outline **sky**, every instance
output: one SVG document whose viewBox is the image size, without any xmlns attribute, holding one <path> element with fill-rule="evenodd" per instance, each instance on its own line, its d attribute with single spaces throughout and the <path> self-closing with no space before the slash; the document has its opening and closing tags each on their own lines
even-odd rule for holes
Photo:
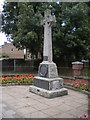
<svg viewBox="0 0 90 120">
<path fill-rule="evenodd" d="M 4 44 L 5 41 L 6 43 L 7 39 L 4 33 L 0 32 L 0 46 Z M 4 0 L 0 0 L 0 14 L 3 9 L 2 6 L 4 2 Z"/>
</svg>

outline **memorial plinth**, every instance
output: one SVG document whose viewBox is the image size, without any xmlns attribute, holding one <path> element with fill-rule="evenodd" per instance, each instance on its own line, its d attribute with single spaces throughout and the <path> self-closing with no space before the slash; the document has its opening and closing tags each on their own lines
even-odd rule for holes
<svg viewBox="0 0 90 120">
<path fill-rule="evenodd" d="M 68 93 L 67 89 L 65 88 L 63 88 L 63 79 L 58 77 L 57 67 L 55 63 L 52 60 L 52 33 L 51 28 L 53 21 L 54 23 L 56 19 L 54 18 L 56 17 L 51 15 L 51 11 L 47 9 L 45 12 L 45 18 L 42 22 L 41 20 L 41 23 L 44 27 L 44 40 L 43 55 L 43 61 L 44 62 L 40 63 L 38 72 L 38 76 L 36 77 L 34 77 L 33 85 L 29 87 L 29 91 L 35 93 L 44 97 L 51 98 L 57 97 L 60 96 L 67 95 Z"/>
</svg>

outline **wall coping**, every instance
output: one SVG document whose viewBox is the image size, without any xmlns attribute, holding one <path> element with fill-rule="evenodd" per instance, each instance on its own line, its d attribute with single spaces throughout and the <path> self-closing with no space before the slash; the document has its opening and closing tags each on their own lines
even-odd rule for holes
<svg viewBox="0 0 90 120">
<path fill-rule="evenodd" d="M 79 79 L 90 80 L 90 78 L 88 77 L 84 77 L 80 76 L 76 77 L 72 77 L 64 76 L 59 76 L 64 79 L 69 79 L 74 80 Z"/>
</svg>

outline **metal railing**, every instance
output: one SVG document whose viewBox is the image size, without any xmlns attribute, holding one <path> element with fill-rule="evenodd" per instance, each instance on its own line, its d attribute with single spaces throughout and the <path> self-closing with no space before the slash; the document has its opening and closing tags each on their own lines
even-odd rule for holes
<svg viewBox="0 0 90 120">
<path fill-rule="evenodd" d="M 38 67 L 34 66 L 15 66 L 17 67 L 11 66 L 2 66 L 2 70 L 1 68 L 2 72 L 1 70 L 3 76 L 4 75 L 8 75 L 13 74 L 11 75 L 16 74 L 31 74 L 35 75 L 38 74 Z M 73 77 L 73 71 L 71 67 L 58 67 L 57 70 L 58 68 L 58 72 L 59 76 L 64 76 Z M 83 69 L 81 73 L 81 76 L 88 77 L 90 77 L 90 68 L 87 67 Z"/>
</svg>

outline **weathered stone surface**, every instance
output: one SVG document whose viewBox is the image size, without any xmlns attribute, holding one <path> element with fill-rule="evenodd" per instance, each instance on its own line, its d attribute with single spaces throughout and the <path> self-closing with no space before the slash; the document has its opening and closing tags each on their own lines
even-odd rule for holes
<svg viewBox="0 0 90 120">
<path fill-rule="evenodd" d="M 68 94 L 68 93 L 67 89 L 64 89 L 63 86 L 63 79 L 58 77 L 57 67 L 55 63 L 52 60 L 52 32 L 51 27 L 53 22 L 55 22 L 55 16 L 53 16 L 51 15 L 51 11 L 47 9 L 45 12 L 45 17 L 43 21 L 41 23 L 44 27 L 44 40 L 43 55 L 43 60 L 42 64 L 41 62 L 39 66 L 38 77 L 34 77 L 34 81 L 33 86 L 30 86 L 30 91 L 39 95 L 41 95 L 48 98 L 51 98 L 64 95 Z"/>
<path fill-rule="evenodd" d="M 34 84 L 33 85 L 47 90 L 54 90 L 61 89 L 63 86 L 63 79 L 61 78 L 50 78 L 38 77 L 34 77 Z"/>
<path fill-rule="evenodd" d="M 51 29 L 52 23 L 56 21 L 56 20 L 55 16 L 53 16 L 51 15 L 51 11 L 48 9 L 47 9 L 44 14 L 45 17 L 44 20 L 41 21 L 41 25 L 45 26 L 44 27 L 44 41 L 43 54 L 43 59 L 44 61 L 48 61 L 51 62 L 52 60 L 52 30 Z"/>
<path fill-rule="evenodd" d="M 58 76 L 57 67 L 55 63 L 46 61 L 42 61 L 44 62 L 40 63 L 39 67 L 38 76 L 40 77 L 53 78 L 57 78 Z"/>
<path fill-rule="evenodd" d="M 34 86 L 30 86 L 29 89 L 29 91 L 42 96 L 48 98 L 52 98 L 61 96 L 69 94 L 68 93 L 68 92 L 66 88 L 62 88 L 57 90 L 49 90 L 51 91 L 47 90 Z"/>
</svg>

